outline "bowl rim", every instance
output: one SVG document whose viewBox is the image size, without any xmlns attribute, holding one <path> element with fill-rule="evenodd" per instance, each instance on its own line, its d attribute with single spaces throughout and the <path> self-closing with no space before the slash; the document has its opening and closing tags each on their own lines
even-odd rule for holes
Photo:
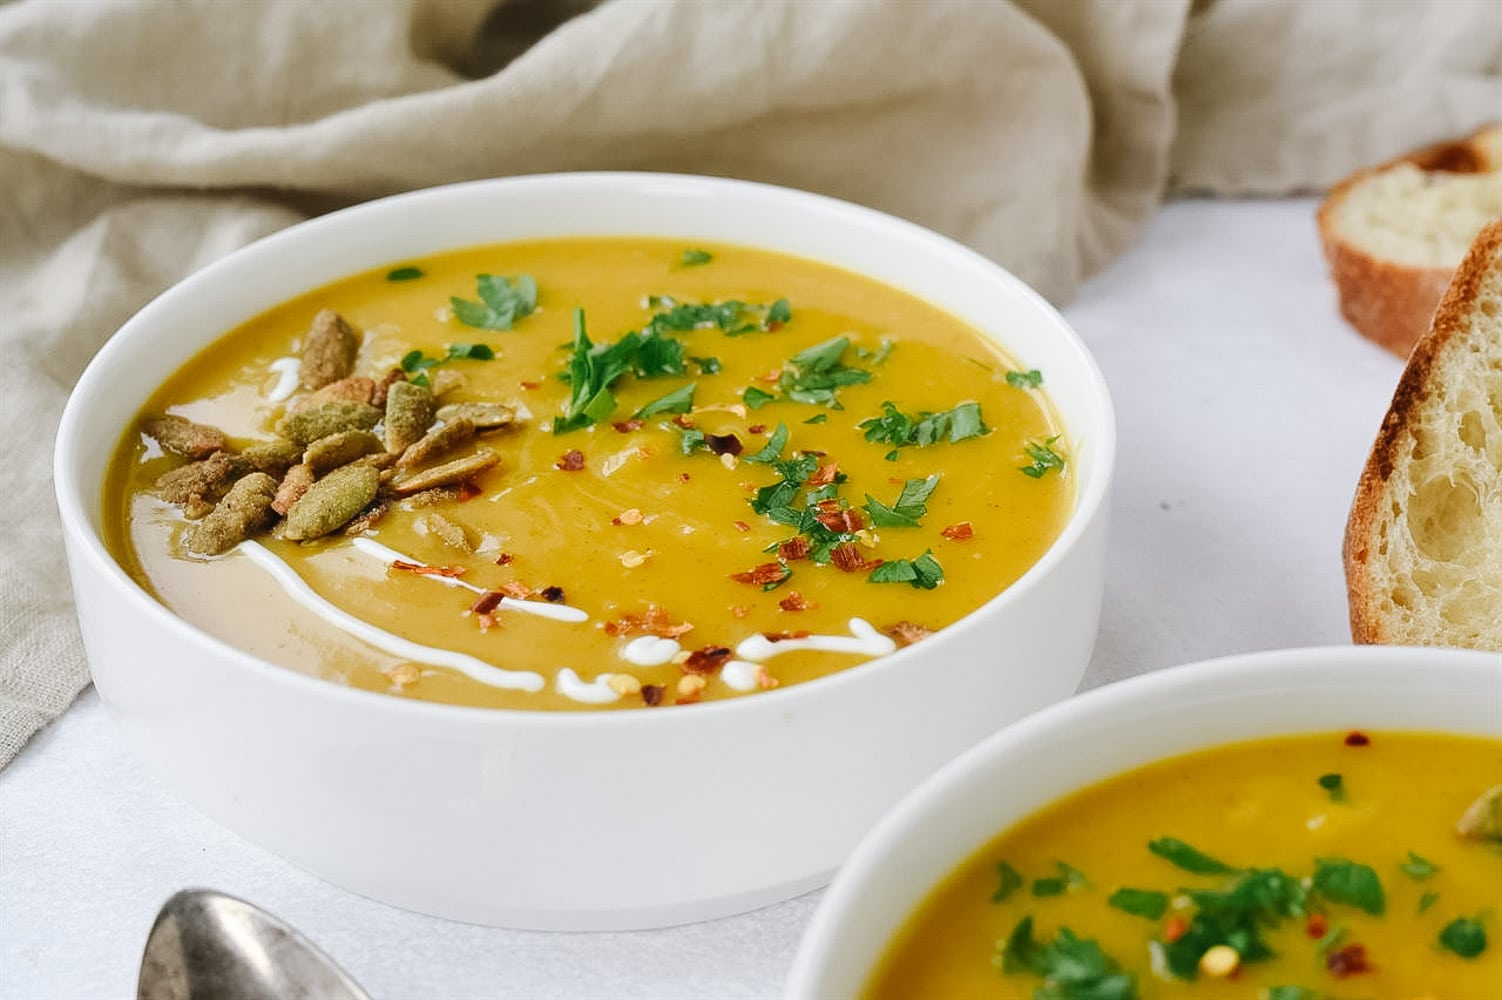
<svg viewBox="0 0 1502 1000">
<path fill-rule="evenodd" d="M 913 788 L 871 826 L 837 872 L 803 934 L 785 981 L 785 998 L 810 997 L 838 944 L 841 929 L 860 906 L 881 866 L 913 833 L 917 826 L 944 816 L 943 803 L 969 784 L 996 759 L 1067 730 L 1079 731 L 1093 719 L 1120 707 L 1171 703 L 1176 692 L 1195 692 L 1207 686 L 1224 685 L 1234 690 L 1259 691 L 1289 682 L 1340 681 L 1345 674 L 1375 671 L 1388 683 L 1443 691 L 1455 679 L 1493 681 L 1502 702 L 1502 672 L 1490 651 L 1440 647 L 1357 645 L 1326 645 L 1237 653 L 1153 670 L 1104 685 L 1044 707 L 1008 725 L 956 756 Z M 1151 762 L 1125 765 L 1089 782 L 1105 781 Z M 1085 786 L 1073 785 L 1059 789 L 1047 802 L 1055 802 Z M 969 853 L 948 860 L 948 871 L 963 863 Z M 1244 742 L 1256 736 L 1232 738 L 1206 747 Z M 969 848 L 972 853 L 985 842 L 980 840 Z M 1426 661 L 1415 670 L 1413 660 Z"/>
<path fill-rule="evenodd" d="M 788 208 L 887 230 L 893 240 L 910 243 L 925 253 L 968 261 L 1048 321 L 1084 377 L 1100 413 L 1100 426 L 1090 429 L 1092 470 L 1062 530 L 1039 559 L 1009 586 L 941 631 L 961 630 L 1026 594 L 1076 547 L 1107 504 L 1116 461 L 1116 419 L 1110 392 L 1096 359 L 1070 324 L 1041 294 L 996 262 L 953 239 L 897 216 L 830 196 L 759 182 L 701 175 L 626 171 L 581 171 L 492 178 L 424 188 L 378 198 L 307 219 L 257 239 L 194 271 L 155 296 L 115 331 L 92 358 L 70 392 L 57 431 L 53 453 L 54 488 L 65 539 L 75 541 L 75 554 L 146 622 L 169 629 L 237 669 L 358 708 L 396 714 L 420 713 L 435 719 L 468 720 L 491 719 L 522 727 L 681 725 L 732 713 L 775 711 L 800 699 L 831 693 L 922 652 L 911 646 L 796 685 L 697 705 L 692 713 L 628 711 L 599 712 L 474 706 L 405 698 L 344 685 L 266 661 L 193 625 L 160 602 L 131 577 L 109 551 L 86 513 L 85 491 L 73 476 L 74 457 L 88 416 L 89 400 L 108 390 L 109 373 L 127 341 L 170 317 L 185 289 L 249 268 L 296 247 L 304 239 L 360 221 L 375 226 L 383 215 L 479 192 L 519 198 L 539 189 L 607 190 L 628 197 L 631 189 L 677 187 L 673 194 L 739 196 L 785 202 Z M 719 242 L 787 253 L 769 245 L 739 244 L 734 237 L 704 236 Z M 215 330 L 199 351 L 228 331 Z M 859 273 L 832 260 L 820 262 Z M 434 253 L 463 249 L 459 244 Z"/>
</svg>

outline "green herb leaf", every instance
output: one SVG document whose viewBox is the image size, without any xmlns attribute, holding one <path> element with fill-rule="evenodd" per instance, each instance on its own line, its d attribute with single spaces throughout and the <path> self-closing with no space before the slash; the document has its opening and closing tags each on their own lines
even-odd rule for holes
<svg viewBox="0 0 1502 1000">
<path fill-rule="evenodd" d="M 1261 935 L 1265 927 L 1276 926 L 1283 918 L 1305 916 L 1308 892 L 1299 880 L 1277 869 L 1252 869 L 1239 874 L 1228 888 L 1220 890 L 1184 890 L 1196 908 L 1187 930 L 1174 941 L 1158 940 L 1155 945 L 1162 950 L 1165 965 L 1176 978 L 1195 979 L 1199 959 L 1212 947 L 1223 943 L 1235 949 L 1246 964 L 1272 957 L 1273 951 Z"/>
<path fill-rule="evenodd" d="M 944 576 L 942 567 L 929 550 L 914 560 L 901 559 L 884 561 L 868 575 L 867 580 L 874 583 L 910 583 L 914 588 L 930 590 L 934 589 L 943 582 Z"/>
<path fill-rule="evenodd" d="M 1416 880 L 1423 880 L 1437 873 L 1441 868 L 1410 850 L 1408 854 L 1408 860 L 1398 866 L 1403 872 Z"/>
<path fill-rule="evenodd" d="M 1479 956 L 1487 948 L 1487 939 L 1485 931 L 1479 919 L 1458 918 L 1445 926 L 1440 933 L 1438 939 L 1440 946 L 1464 958 L 1470 959 Z"/>
<path fill-rule="evenodd" d="M 996 866 L 999 879 L 998 887 L 991 896 L 991 903 L 1002 903 L 1024 884 L 1024 879 L 1018 871 L 1005 861 L 1000 861 Z"/>
<path fill-rule="evenodd" d="M 1135 977 L 1121 971 L 1118 963 L 1105 954 L 1096 941 L 1079 939 L 1069 928 L 1061 928 L 1051 942 L 1043 945 L 1034 940 L 1032 916 L 1025 916 L 1004 942 L 999 942 L 996 962 L 1006 974 L 1030 973 L 1045 980 L 1033 993 L 1035 1000 L 1137 1000 Z"/>
<path fill-rule="evenodd" d="M 1034 442 L 1026 442 L 1023 449 L 1032 461 L 1031 465 L 1018 468 L 1026 475 L 1034 479 L 1042 478 L 1049 470 L 1062 470 L 1065 466 L 1065 459 L 1052 448 L 1059 436 L 1055 435 L 1042 443 Z"/>
<path fill-rule="evenodd" d="M 420 268 L 413 266 L 404 266 L 389 271 L 385 278 L 389 282 L 402 282 L 415 280 L 424 276 L 425 272 Z"/>
<path fill-rule="evenodd" d="M 742 399 L 746 406 L 752 410 L 757 410 L 770 403 L 775 401 L 776 396 L 754 386 L 745 388 Z"/>
<path fill-rule="evenodd" d="M 1033 880 L 1031 891 L 1033 896 L 1038 898 L 1056 896 L 1064 894 L 1067 887 L 1065 880 L 1061 877 L 1047 877 Z"/>
<path fill-rule="evenodd" d="M 741 455 L 741 461 L 762 464 L 770 464 L 778 460 L 789 437 L 788 429 L 784 423 L 779 423 L 765 446 L 759 451 L 753 455 Z"/>
<path fill-rule="evenodd" d="M 1005 376 L 1007 383 L 1015 388 L 1028 388 L 1035 389 L 1041 386 L 1043 379 L 1041 371 L 1035 369 L 1027 371 L 1008 371 Z"/>
<path fill-rule="evenodd" d="M 696 428 L 677 428 L 681 435 L 679 443 L 681 453 L 686 456 L 692 455 L 701 448 L 707 448 L 705 432 Z"/>
<path fill-rule="evenodd" d="M 767 311 L 766 323 L 769 328 L 786 324 L 791 320 L 792 315 L 789 301 L 785 298 L 779 298 L 773 302 Z"/>
<path fill-rule="evenodd" d="M 701 374 L 707 375 L 720 373 L 721 369 L 721 361 L 716 357 L 703 357 L 691 356 L 686 359 L 692 362 L 699 368 Z"/>
<path fill-rule="evenodd" d="M 648 306 L 662 310 L 651 317 L 646 330 L 658 334 L 668 331 L 687 331 L 706 328 L 718 328 L 728 336 L 737 336 L 754 332 L 765 332 L 789 321 L 791 317 L 791 309 L 786 299 L 780 299 L 770 305 L 749 304 L 735 300 L 728 300 L 718 303 L 678 303 L 669 297 L 648 296 Z"/>
<path fill-rule="evenodd" d="M 1346 794 L 1343 784 L 1343 776 L 1338 773 L 1326 773 L 1317 779 L 1319 786 L 1327 792 L 1331 802 L 1341 802 L 1345 800 Z"/>
<path fill-rule="evenodd" d="M 420 349 L 407 352 L 399 362 L 403 371 L 410 375 L 417 373 L 421 376 L 429 369 L 453 360 L 478 360 L 485 361 L 494 360 L 496 356 L 492 348 L 483 344 L 457 343 L 448 345 L 444 358 L 426 356 Z"/>
<path fill-rule="evenodd" d="M 1349 934 L 1349 928 L 1343 924 L 1337 924 L 1329 927 L 1316 944 L 1317 953 L 1323 956 L 1341 944 Z"/>
<path fill-rule="evenodd" d="M 1280 985 L 1269 988 L 1266 993 L 1266 1000 L 1323 1000 L 1323 995 L 1319 992 L 1295 985 Z"/>
<path fill-rule="evenodd" d="M 576 308 L 574 312 L 574 339 L 566 376 L 572 393 L 564 413 L 553 421 L 554 434 L 562 434 L 600 422 L 614 412 L 617 403 L 609 387 L 627 371 L 640 343 L 640 336 L 632 332 L 615 344 L 593 344 L 587 335 L 584 310 Z"/>
<path fill-rule="evenodd" d="M 713 255 L 701 249 L 685 249 L 680 256 L 680 264 L 685 267 L 690 267 L 703 265 L 713 261 Z"/>
<path fill-rule="evenodd" d="M 1385 895 L 1376 872 L 1371 867 L 1340 858 L 1317 858 L 1313 880 L 1313 890 L 1331 901 L 1353 906 L 1373 915 L 1381 915 L 1385 909 Z"/>
<path fill-rule="evenodd" d="M 479 303 L 452 296 L 450 302 L 455 318 L 465 325 L 482 329 L 510 330 L 515 322 L 535 311 L 538 298 L 538 285 L 530 275 L 523 274 L 509 278 L 497 275 L 481 274 L 476 278 Z"/>
<path fill-rule="evenodd" d="M 821 413 L 803 421 L 804 424 L 821 424 L 827 422 L 827 414 Z"/>
<path fill-rule="evenodd" d="M 1154 920 L 1161 918 L 1166 911 L 1169 901 L 1169 895 L 1164 892 L 1123 887 L 1117 890 L 1107 900 L 1108 905 L 1134 915 Z"/>
<path fill-rule="evenodd" d="M 1189 872 L 1202 875 L 1235 873 L 1239 870 L 1207 855 L 1181 840 L 1170 837 L 1161 837 L 1149 842 L 1148 848 L 1152 853 Z"/>
<path fill-rule="evenodd" d="M 696 383 L 689 383 L 644 405 L 634 413 L 634 418 L 643 419 L 659 413 L 683 414 L 691 411 Z"/>
<path fill-rule="evenodd" d="M 1425 912 L 1433 906 L 1439 900 L 1439 894 L 1436 892 L 1426 892 L 1420 898 L 1418 905 L 1417 911 L 1420 915 Z"/>
<path fill-rule="evenodd" d="M 447 346 L 447 357 L 443 360 L 480 360 L 485 361 L 494 360 L 496 356 L 492 348 L 485 344 L 473 343 L 454 343 Z"/>
<path fill-rule="evenodd" d="M 426 356 L 421 350 L 414 349 L 406 353 L 400 361 L 400 367 L 408 374 L 425 370 L 441 363 L 441 359 Z"/>
<path fill-rule="evenodd" d="M 865 507 L 872 525 L 878 527 L 916 527 L 920 525 L 919 519 L 927 514 L 926 501 L 938 483 L 940 477 L 936 474 L 923 479 L 907 479 L 895 505 L 888 507 L 867 493 Z"/>
<path fill-rule="evenodd" d="M 890 401 L 883 401 L 883 415 L 863 421 L 857 426 L 863 430 L 866 441 L 891 444 L 900 447 L 912 445 L 926 447 L 947 439 L 951 444 L 986 434 L 990 431 L 983 422 L 979 404 L 970 402 L 939 413 L 921 412 L 915 417 L 904 414 Z"/>
<path fill-rule="evenodd" d="M 778 381 L 778 388 L 787 399 L 807 404 L 824 405 L 832 409 L 844 409 L 837 397 L 838 388 L 868 382 L 872 376 L 869 371 L 844 365 L 842 359 L 850 344 L 849 338 L 841 336 L 813 345 L 790 358 Z"/>
</svg>

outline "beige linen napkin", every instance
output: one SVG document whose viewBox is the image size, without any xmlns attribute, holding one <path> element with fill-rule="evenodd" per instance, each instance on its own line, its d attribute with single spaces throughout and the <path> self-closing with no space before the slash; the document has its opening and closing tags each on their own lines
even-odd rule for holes
<svg viewBox="0 0 1502 1000">
<path fill-rule="evenodd" d="M 613 0 L 593 9 L 587 0 L 343 0 L 338 3 L 30 0 L 0 8 L 0 349 L 21 368 L 0 401 L 13 502 L 0 541 L 0 767 L 87 683 L 62 560 L 50 479 L 50 444 L 66 392 L 97 347 L 137 308 L 180 277 L 243 244 L 318 211 L 400 190 L 464 179 L 554 170 L 653 169 L 738 176 L 816 190 L 900 214 L 972 244 L 1058 301 L 1133 240 L 1168 184 L 1171 153 L 1180 184 L 1195 189 L 1271 192 L 1309 186 L 1418 141 L 1467 130 L 1502 107 L 1497 55 L 1502 29 L 1485 5 L 1447 4 L 1444 17 L 1401 5 L 1219 3 L 1191 17 L 1187 0 L 836 2 Z M 1309 48 L 1328 55 L 1338 41 L 1348 57 L 1323 76 L 1306 66 Z M 1176 66 L 1183 105 L 1195 111 L 1174 151 Z M 1404 17 L 1421 19 L 1436 39 L 1427 49 L 1404 31 Z M 1376 80 L 1388 85 L 1392 115 L 1370 94 Z M 1385 50 L 1403 40 L 1401 65 Z"/>
</svg>

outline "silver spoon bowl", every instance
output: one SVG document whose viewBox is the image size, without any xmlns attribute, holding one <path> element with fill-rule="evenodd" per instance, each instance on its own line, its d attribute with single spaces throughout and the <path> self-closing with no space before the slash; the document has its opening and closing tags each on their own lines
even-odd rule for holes
<svg viewBox="0 0 1502 1000">
<path fill-rule="evenodd" d="M 148 937 L 138 980 L 137 1000 L 315 1000 L 370 1000 L 367 994 L 330 958 L 285 922 L 246 901 L 210 890 L 193 889 L 177 892 L 163 904 Z"/>
</svg>

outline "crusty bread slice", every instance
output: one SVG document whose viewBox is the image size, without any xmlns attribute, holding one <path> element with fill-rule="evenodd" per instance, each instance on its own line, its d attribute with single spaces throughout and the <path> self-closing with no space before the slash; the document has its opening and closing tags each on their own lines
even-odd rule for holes
<svg viewBox="0 0 1502 1000">
<path fill-rule="evenodd" d="M 1502 123 L 1485 127 L 1465 139 L 1440 143 L 1356 174 L 1333 187 L 1317 213 L 1320 234 L 1338 293 L 1342 314 L 1360 333 L 1404 358 L 1425 330 L 1456 266 L 1483 224 L 1502 215 Z"/>
<path fill-rule="evenodd" d="M 1460 265 L 1435 314 L 1430 331 L 1414 347 L 1359 482 L 1347 526 L 1344 549 L 1352 634 L 1355 642 L 1469 647 L 1502 651 L 1502 219 L 1483 228 Z"/>
</svg>

